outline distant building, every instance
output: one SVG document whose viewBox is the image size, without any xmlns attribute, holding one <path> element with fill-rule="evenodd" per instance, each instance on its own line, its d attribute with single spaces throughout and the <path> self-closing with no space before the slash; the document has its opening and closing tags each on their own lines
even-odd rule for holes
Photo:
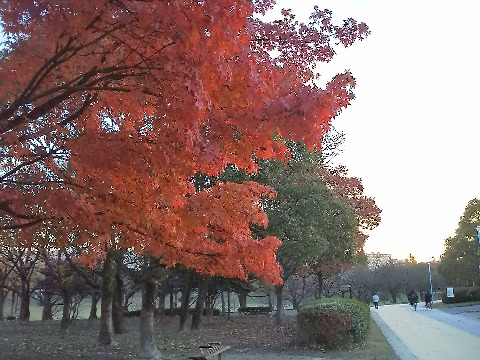
<svg viewBox="0 0 480 360">
<path fill-rule="evenodd" d="M 366 254 L 368 267 L 370 269 L 375 269 L 380 267 L 383 265 L 391 264 L 392 263 L 392 259 L 391 254 L 387 254 L 375 253 L 371 252 L 373 253 L 368 253 Z"/>
</svg>

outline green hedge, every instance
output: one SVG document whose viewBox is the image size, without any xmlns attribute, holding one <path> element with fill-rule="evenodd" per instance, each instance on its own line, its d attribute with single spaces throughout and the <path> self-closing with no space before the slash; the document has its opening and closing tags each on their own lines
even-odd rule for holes
<svg viewBox="0 0 480 360">
<path fill-rule="evenodd" d="M 454 287 L 454 297 L 450 298 L 446 296 L 446 291 L 442 291 L 442 302 L 446 304 L 459 303 L 467 302 L 472 301 L 480 301 L 480 287 Z"/>
<path fill-rule="evenodd" d="M 309 304 L 301 308 L 297 316 L 297 324 L 298 328 L 297 339 L 298 344 L 304 346 L 316 347 L 320 346 L 329 349 L 341 348 L 356 343 L 360 343 L 366 338 L 370 324 L 370 311 L 368 305 L 362 302 L 353 299 L 336 298 L 332 299 L 322 299 Z"/>
</svg>

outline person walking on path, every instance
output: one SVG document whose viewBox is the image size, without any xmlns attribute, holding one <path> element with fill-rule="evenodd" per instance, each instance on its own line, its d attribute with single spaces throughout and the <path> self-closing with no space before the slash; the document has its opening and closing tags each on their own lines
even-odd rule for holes
<svg viewBox="0 0 480 360">
<path fill-rule="evenodd" d="M 409 302 L 411 306 L 413 306 L 415 310 L 417 309 L 418 297 L 416 291 L 412 290 L 408 295 Z"/>
<path fill-rule="evenodd" d="M 426 308 L 431 310 L 432 308 L 432 295 L 428 290 L 425 294 L 425 306 Z"/>
<path fill-rule="evenodd" d="M 375 293 L 372 298 L 374 305 L 375 309 L 378 309 L 379 297 L 376 293 Z"/>
</svg>

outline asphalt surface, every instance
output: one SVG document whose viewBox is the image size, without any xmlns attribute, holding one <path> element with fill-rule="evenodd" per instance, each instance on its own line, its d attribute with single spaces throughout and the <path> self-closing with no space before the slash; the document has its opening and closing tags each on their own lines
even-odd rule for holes
<svg viewBox="0 0 480 360">
<path fill-rule="evenodd" d="M 438 309 L 428 310 L 420 303 L 415 312 L 410 305 L 402 304 L 400 305 L 390 305 L 382 306 L 377 309 L 371 309 L 372 316 L 394 349 L 397 355 L 403 360 L 417 359 L 422 360 L 447 360 L 480 359 L 480 306 L 459 307 L 446 309 Z"/>
</svg>

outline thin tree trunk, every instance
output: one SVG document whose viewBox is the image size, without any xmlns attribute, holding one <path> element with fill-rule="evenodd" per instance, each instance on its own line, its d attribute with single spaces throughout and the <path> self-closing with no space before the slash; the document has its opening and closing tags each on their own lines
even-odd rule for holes
<svg viewBox="0 0 480 360">
<path fill-rule="evenodd" d="M 0 280 L 1 278 L 0 287 L 0 321 L 3 321 L 4 319 L 4 306 L 6 295 L 6 291 L 4 287 L 3 286 L 5 283 L 7 275 L 3 270 L 4 269 L 0 269 Z"/>
<path fill-rule="evenodd" d="M 295 295 L 293 295 L 292 298 L 292 306 L 294 310 L 298 310 L 299 305 L 299 301 L 297 296 Z"/>
<path fill-rule="evenodd" d="M 175 315 L 174 312 L 175 305 L 174 304 L 174 299 L 173 288 L 169 293 L 169 308 L 170 308 L 169 312 L 169 316 L 173 316 Z"/>
<path fill-rule="evenodd" d="M 189 315 L 189 307 L 190 295 L 194 280 L 194 273 L 188 273 L 184 281 L 182 292 L 181 304 L 180 313 L 180 324 L 179 331 L 185 331 L 187 322 Z"/>
<path fill-rule="evenodd" d="M 48 289 L 44 291 L 43 305 L 42 312 L 42 321 L 46 321 L 51 320 L 53 319 L 52 306 L 52 295 L 51 291 Z"/>
<path fill-rule="evenodd" d="M 28 322 L 30 319 L 30 294 L 29 287 L 23 284 L 22 283 L 22 288 L 20 296 L 20 309 L 19 320 L 23 322 Z"/>
<path fill-rule="evenodd" d="M 17 297 L 15 292 L 11 292 L 11 296 L 10 311 L 10 317 L 13 318 L 15 317 L 15 307 L 16 297 Z"/>
<path fill-rule="evenodd" d="M 214 307 L 217 294 L 217 290 L 215 286 L 208 286 L 207 291 L 207 295 L 205 301 L 205 310 L 208 323 L 211 324 L 214 313 Z"/>
<path fill-rule="evenodd" d="M 123 281 L 120 273 L 120 269 L 118 265 L 118 257 L 116 260 L 117 262 L 114 287 L 112 307 L 112 316 L 113 328 L 114 334 L 123 334 L 127 332 L 124 322 L 123 294 Z"/>
<path fill-rule="evenodd" d="M 221 314 L 223 317 L 226 313 L 226 304 L 225 299 L 224 292 L 222 289 L 221 294 L 221 305 L 222 311 L 221 309 Z"/>
<path fill-rule="evenodd" d="M 158 321 L 162 320 L 165 316 L 165 304 L 167 293 L 168 288 L 167 279 L 163 279 L 158 286 L 158 308 L 156 312 L 156 316 Z"/>
<path fill-rule="evenodd" d="M 231 309 L 230 296 L 231 290 L 230 292 L 230 288 L 229 286 L 227 293 L 227 306 L 228 310 L 227 315 L 228 313 L 227 317 L 229 321 L 231 318 Z"/>
<path fill-rule="evenodd" d="M 247 306 L 247 298 L 248 292 L 244 290 L 239 290 L 237 293 L 239 301 L 239 307 L 242 308 L 248 307 Z"/>
<path fill-rule="evenodd" d="M 100 299 L 100 295 L 97 289 L 92 289 L 91 296 L 91 305 L 90 310 L 89 319 L 96 319 L 98 318 L 97 313 L 97 308 L 98 302 Z"/>
<path fill-rule="evenodd" d="M 65 333 L 70 323 L 70 315 L 71 305 L 72 299 L 70 291 L 66 290 L 62 292 L 63 304 L 63 308 L 62 315 L 61 324 L 60 328 L 62 333 Z"/>
<path fill-rule="evenodd" d="M 317 270 L 318 287 L 318 298 L 322 298 L 323 290 L 323 274 L 321 270 L 319 270 L 318 272 Z"/>
<path fill-rule="evenodd" d="M 284 315 L 283 306 L 283 285 L 277 285 L 276 287 L 275 285 L 277 301 L 276 318 L 276 324 L 279 325 L 283 325 L 283 319 Z"/>
<path fill-rule="evenodd" d="M 144 284 L 144 290 L 142 293 L 142 306 L 140 318 L 140 334 L 141 350 L 138 358 L 156 360 L 161 358 L 161 354 L 156 345 L 154 339 L 154 323 L 155 301 L 157 293 L 157 281 L 152 278 L 148 278 Z"/>
<path fill-rule="evenodd" d="M 101 309 L 100 324 L 98 339 L 98 343 L 102 345 L 111 345 L 115 344 L 113 337 L 113 329 L 112 308 L 116 265 L 113 252 L 109 251 L 106 257 L 102 273 L 101 298 Z"/>
<path fill-rule="evenodd" d="M 5 289 L 2 287 L 0 287 L 0 321 L 3 321 L 4 319 L 4 305 L 6 297 Z"/>
<path fill-rule="evenodd" d="M 208 288 L 210 280 L 210 276 L 203 276 L 199 284 L 199 288 L 198 295 L 194 312 L 192 318 L 191 330 L 200 330 L 201 326 L 202 315 L 204 307 L 206 297 L 208 292 Z"/>
</svg>

